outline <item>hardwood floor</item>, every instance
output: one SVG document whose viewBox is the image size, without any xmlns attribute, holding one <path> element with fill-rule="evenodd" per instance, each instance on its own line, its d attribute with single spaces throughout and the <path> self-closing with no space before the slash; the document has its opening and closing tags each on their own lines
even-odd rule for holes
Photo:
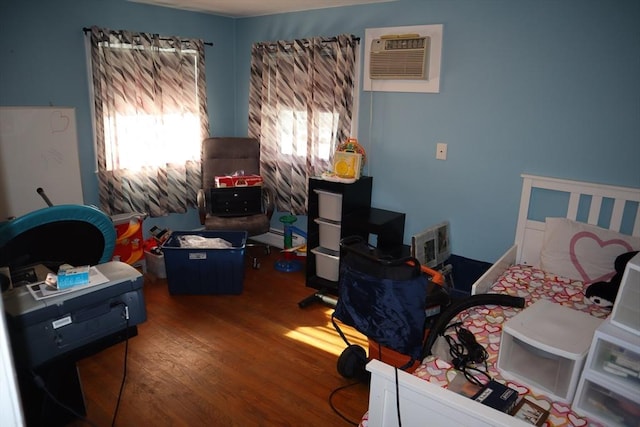
<svg viewBox="0 0 640 427">
<path fill-rule="evenodd" d="M 302 309 L 296 304 L 315 290 L 304 286 L 304 272 L 286 273 L 274 270 L 274 263 L 281 254 L 275 252 L 263 258 L 260 270 L 253 270 L 248 259 L 245 268 L 244 292 L 240 295 L 170 296 L 165 281 L 146 274 L 144 288 L 148 320 L 139 326 L 139 335 L 129 341 L 126 382 L 115 425 L 120 426 L 152 425 L 157 426 L 345 426 L 350 425 L 331 409 L 328 396 L 336 388 L 352 383 L 337 372 L 336 362 L 345 345 L 331 324 L 330 316 L 333 309 L 318 303 Z M 125 343 L 112 347 L 78 363 L 90 421 L 99 426 L 111 425 L 123 372 Z M 337 393 L 333 399 L 335 407 L 348 419 L 358 423 L 367 409 L 368 387 L 362 383 Z M 349 328 L 344 328 L 350 340 L 366 347 L 366 338 Z M 77 421 L 74 426 L 87 425 Z"/>
</svg>

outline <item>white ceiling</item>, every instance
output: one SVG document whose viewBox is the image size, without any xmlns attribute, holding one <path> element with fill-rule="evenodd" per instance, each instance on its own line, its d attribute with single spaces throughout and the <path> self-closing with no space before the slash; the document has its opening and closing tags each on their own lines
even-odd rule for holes
<svg viewBox="0 0 640 427">
<path fill-rule="evenodd" d="M 130 1 L 187 10 L 202 12 L 236 18 L 258 16 L 301 11 L 327 8 L 344 6 L 388 2 L 398 0 L 128 0 Z"/>
</svg>

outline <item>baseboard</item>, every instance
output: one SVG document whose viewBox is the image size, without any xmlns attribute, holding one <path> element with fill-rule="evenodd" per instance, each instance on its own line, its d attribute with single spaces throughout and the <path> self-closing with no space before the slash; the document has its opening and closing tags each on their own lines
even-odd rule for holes
<svg viewBox="0 0 640 427">
<path fill-rule="evenodd" d="M 271 228 L 269 232 L 264 234 L 253 236 L 250 239 L 250 240 L 269 245 L 270 246 L 282 249 L 284 249 L 284 234 L 283 230 Z M 299 246 L 305 244 L 305 239 L 294 234 L 293 233 L 292 240 L 293 247 Z"/>
</svg>

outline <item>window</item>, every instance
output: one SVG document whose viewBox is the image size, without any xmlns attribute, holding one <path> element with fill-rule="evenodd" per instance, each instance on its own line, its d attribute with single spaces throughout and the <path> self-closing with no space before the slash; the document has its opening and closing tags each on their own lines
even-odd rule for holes
<svg viewBox="0 0 640 427">
<path fill-rule="evenodd" d="M 168 38 L 153 34 L 106 30 L 92 27 L 89 38 L 92 80 L 95 134 L 101 208 L 110 214 L 135 211 L 155 216 L 186 212 L 187 207 L 196 207 L 196 193 L 201 185 L 200 172 L 201 142 L 208 134 L 203 43 L 198 40 L 182 40 L 175 37 Z"/>
<path fill-rule="evenodd" d="M 126 169 L 132 171 L 140 171 L 144 166 L 161 167 L 169 163 L 184 163 L 188 161 L 198 161 L 200 157 L 201 141 L 199 117 L 194 113 L 188 114 L 165 114 L 160 117 L 149 114 L 117 114 L 113 117 L 109 116 L 103 117 L 105 132 L 105 147 L 106 169 L 110 171 L 117 169 Z"/>
<path fill-rule="evenodd" d="M 285 155 L 294 155 L 304 159 L 307 159 L 307 146 L 306 142 L 308 138 L 306 129 L 308 120 L 306 111 L 294 111 L 290 109 L 283 109 L 278 116 L 279 140 L 279 153 Z M 338 114 L 327 112 L 320 112 L 318 115 L 318 122 L 315 128 L 318 129 L 318 141 L 317 156 L 324 161 L 329 162 L 332 154 L 332 135 L 335 135 L 337 130 Z M 298 129 L 296 142 L 294 140 L 294 132 L 291 130 L 295 128 Z"/>
<path fill-rule="evenodd" d="M 261 171 L 265 185 L 275 189 L 277 210 L 296 214 L 307 214 L 307 184 L 309 176 L 316 176 L 331 168 L 332 157 L 336 147 L 351 136 L 357 62 L 358 40 L 349 34 L 330 38 L 316 38 L 253 44 L 249 101 L 249 135 L 261 141 Z"/>
</svg>

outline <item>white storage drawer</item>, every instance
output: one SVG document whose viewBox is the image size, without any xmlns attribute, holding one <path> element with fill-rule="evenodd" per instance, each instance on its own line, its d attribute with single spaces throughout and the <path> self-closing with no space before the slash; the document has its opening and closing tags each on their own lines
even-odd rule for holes
<svg viewBox="0 0 640 427">
<path fill-rule="evenodd" d="M 636 353 L 633 348 L 625 348 L 609 340 L 611 336 L 607 339 L 599 339 L 594 340 L 593 356 L 589 361 L 588 369 L 615 380 L 618 383 L 624 387 L 635 388 L 640 392 L 640 381 L 638 377 L 640 376 L 640 354 Z M 640 340 L 636 340 L 637 345 Z"/>
<path fill-rule="evenodd" d="M 574 409 L 594 420 L 602 423 L 608 426 L 633 426 L 637 425 L 639 419 L 637 414 L 640 413 L 640 405 L 623 396 L 612 389 L 602 386 L 586 377 L 581 384 L 581 388 L 574 404 Z"/>
<path fill-rule="evenodd" d="M 320 246 L 334 251 L 340 251 L 341 224 L 339 222 L 331 221 L 321 218 L 317 218 L 313 220 L 319 225 L 319 240 Z"/>
<path fill-rule="evenodd" d="M 316 275 L 327 280 L 334 281 L 338 281 L 339 277 L 339 252 L 333 251 L 322 247 L 318 247 L 311 250 L 316 258 Z"/>
<path fill-rule="evenodd" d="M 638 425 L 640 409 L 640 336 L 614 325 L 611 319 L 606 319 L 597 330 L 596 330 L 583 373 L 579 384 L 573 404 L 574 411 L 609 426 L 621 426 Z"/>
<path fill-rule="evenodd" d="M 342 217 L 342 194 L 335 193 L 318 189 L 314 189 L 318 196 L 318 203 L 319 217 L 333 221 L 340 222 Z"/>
</svg>

